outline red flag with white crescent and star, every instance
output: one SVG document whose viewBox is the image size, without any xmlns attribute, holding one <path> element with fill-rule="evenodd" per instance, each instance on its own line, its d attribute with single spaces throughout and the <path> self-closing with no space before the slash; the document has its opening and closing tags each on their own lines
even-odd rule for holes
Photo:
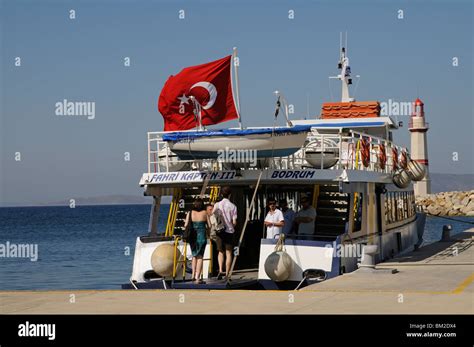
<svg viewBox="0 0 474 347">
<path fill-rule="evenodd" d="M 158 108 L 164 119 L 164 131 L 187 130 L 198 126 L 196 119 L 193 112 L 194 106 L 189 96 L 194 96 L 196 100 L 201 106 L 201 113 L 202 125 L 211 125 L 227 121 L 238 118 L 238 114 L 234 102 L 231 83 L 231 61 L 232 55 L 209 63 L 185 68 L 175 76 L 170 76 L 164 86 L 159 97 L 158 104 Z"/>
</svg>

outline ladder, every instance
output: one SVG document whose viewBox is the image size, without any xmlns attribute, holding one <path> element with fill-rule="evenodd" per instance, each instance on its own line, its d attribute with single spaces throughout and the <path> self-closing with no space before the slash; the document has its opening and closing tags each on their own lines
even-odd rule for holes
<svg viewBox="0 0 474 347">
<path fill-rule="evenodd" d="M 204 201 L 205 204 L 214 203 L 218 198 L 220 190 L 220 186 L 207 186 L 206 181 L 203 187 L 178 188 L 173 191 L 173 196 L 169 212 L 165 236 L 174 237 L 174 256 L 173 279 L 178 275 L 177 270 L 178 265 L 180 265 L 183 279 L 185 278 L 187 258 L 187 242 L 184 242 L 183 254 L 178 260 L 177 253 L 178 247 L 184 233 L 186 217 L 187 212 L 191 210 L 192 204 L 197 197 L 201 197 Z M 213 272 L 212 265 L 213 261 L 212 254 L 212 242 L 210 242 L 210 258 L 203 259 L 203 261 L 209 261 L 209 273 Z"/>
<path fill-rule="evenodd" d="M 191 210 L 192 205 L 195 199 L 201 195 L 201 188 L 197 187 L 192 187 L 188 188 L 175 188 L 168 216 L 165 235 L 169 237 L 176 235 L 182 236 L 184 232 L 184 228 L 186 213 Z M 220 186 L 207 186 L 202 197 L 205 204 L 214 203 L 218 198 L 220 190 Z"/>
<path fill-rule="evenodd" d="M 345 232 L 345 228 L 349 215 L 349 195 L 346 193 L 339 193 L 339 186 L 331 184 L 321 184 L 319 187 L 319 193 L 317 199 L 316 235 L 321 237 L 330 239 L 335 238 Z"/>
</svg>

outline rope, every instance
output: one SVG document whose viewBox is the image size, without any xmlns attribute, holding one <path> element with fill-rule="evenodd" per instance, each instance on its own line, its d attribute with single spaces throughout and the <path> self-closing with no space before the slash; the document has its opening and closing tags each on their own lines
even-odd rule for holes
<svg viewBox="0 0 474 347">
<path fill-rule="evenodd" d="M 277 117 L 274 117 L 274 120 L 272 128 L 272 135 L 271 133 L 272 139 L 272 145 L 271 160 L 271 164 L 270 168 L 273 169 L 274 167 L 274 156 L 273 158 L 274 152 L 274 147 L 275 141 L 274 132 L 276 125 Z M 268 185 L 265 185 L 265 196 L 268 196 Z M 264 238 L 265 229 L 265 225 L 263 223 L 262 234 L 262 238 Z M 268 179 L 268 170 L 266 170 L 265 179 Z M 267 158 L 264 158 L 264 164 Z M 253 201 L 253 199 L 251 202 L 252 205 Z"/>
<path fill-rule="evenodd" d="M 361 140 L 359 139 L 357 142 L 356 148 L 355 163 L 355 169 L 357 170 L 359 166 L 359 157 L 361 144 Z M 353 197 L 354 204 L 352 214 L 350 217 L 354 220 L 357 213 L 358 207 L 357 209 L 358 199 L 358 193 L 356 192 L 354 192 L 354 199 Z M 353 229 L 349 231 L 352 232 L 354 231 L 354 222 L 351 229 Z"/>
<path fill-rule="evenodd" d="M 237 247 L 237 250 L 241 250 L 240 249 L 249 219 L 249 213 L 245 213 L 247 214 L 242 230 Z M 255 199 L 262 175 L 262 171 L 261 171 L 258 178 L 252 198 L 249 210 L 249 212 L 252 210 L 254 205 Z M 231 267 L 230 271 L 227 276 L 226 280 L 230 282 L 232 274 L 234 270 L 235 264 L 239 254 L 238 251 L 234 256 Z"/>
<path fill-rule="evenodd" d="M 359 165 L 360 148 L 361 144 L 361 140 L 360 139 L 357 141 L 356 148 L 355 165 L 354 165 L 356 170 L 358 169 Z"/>
<path fill-rule="evenodd" d="M 435 214 L 426 213 L 426 215 L 434 217 L 436 217 L 440 218 L 454 221 L 468 224 L 473 225 L 474 225 L 474 222 L 465 221 L 447 217 L 443 216 L 433 215 Z"/>
<path fill-rule="evenodd" d="M 274 250 L 275 252 L 279 252 L 284 251 L 284 242 L 285 236 L 284 234 L 280 234 Z"/>
<path fill-rule="evenodd" d="M 333 98 L 331 86 L 331 81 L 332 80 L 328 79 L 329 87 L 330 97 L 331 103 L 333 100 Z"/>
<path fill-rule="evenodd" d="M 275 139 L 274 132 L 276 125 L 277 117 L 275 117 L 274 120 L 272 128 L 272 134 L 271 132 L 272 141 L 272 145 L 271 158 L 272 158 L 271 165 L 272 170 L 274 167 L 274 151 Z M 264 160 L 266 160 L 265 158 Z"/>
<path fill-rule="evenodd" d="M 210 180 L 211 173 L 209 170 L 206 175 L 206 177 L 203 183 L 203 185 L 200 192 L 199 198 L 203 199 L 205 193 L 209 182 Z"/>
</svg>

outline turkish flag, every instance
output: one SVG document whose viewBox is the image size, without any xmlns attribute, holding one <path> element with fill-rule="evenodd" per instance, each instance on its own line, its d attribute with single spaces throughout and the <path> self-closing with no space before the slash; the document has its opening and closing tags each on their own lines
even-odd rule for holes
<svg viewBox="0 0 474 347">
<path fill-rule="evenodd" d="M 164 131 L 186 130 L 198 126 L 193 110 L 194 106 L 189 96 L 194 96 L 196 100 L 201 106 L 201 117 L 203 125 L 210 125 L 238 118 L 238 116 L 233 98 L 231 82 L 231 55 L 209 63 L 185 68 L 175 76 L 170 76 L 164 86 L 159 97 L 158 104 L 158 108 L 164 119 Z"/>
</svg>

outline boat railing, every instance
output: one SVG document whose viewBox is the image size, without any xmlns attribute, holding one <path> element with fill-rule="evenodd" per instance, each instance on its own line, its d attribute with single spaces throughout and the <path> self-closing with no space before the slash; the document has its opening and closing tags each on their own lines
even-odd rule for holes
<svg viewBox="0 0 474 347">
<path fill-rule="evenodd" d="M 369 171 L 391 174 L 399 165 L 399 158 L 403 152 L 408 153 L 406 148 L 396 145 L 391 141 L 378 137 L 354 131 L 350 131 L 346 134 L 340 134 L 338 143 L 339 145 L 339 154 L 338 161 L 334 168 L 343 169 Z M 366 142 L 368 149 L 364 154 L 362 142 Z M 368 160 L 364 161 L 364 156 L 368 154 Z M 318 135 L 323 138 L 327 135 Z"/>
<path fill-rule="evenodd" d="M 237 169 L 313 169 L 342 170 L 340 169 L 369 171 L 390 174 L 398 167 L 399 158 L 403 152 L 408 153 L 406 149 L 385 139 L 354 131 L 349 131 L 344 133 L 334 134 L 322 134 L 314 132 L 309 133 L 304 146 L 294 154 L 283 157 L 263 158 L 250 163 L 231 163 L 222 161 L 218 159 L 204 159 L 182 160 L 170 150 L 167 141 L 163 141 L 163 135 L 167 132 L 148 132 L 148 173 L 202 170 L 211 171 Z M 398 157 L 394 158 L 396 153 Z"/>
</svg>

